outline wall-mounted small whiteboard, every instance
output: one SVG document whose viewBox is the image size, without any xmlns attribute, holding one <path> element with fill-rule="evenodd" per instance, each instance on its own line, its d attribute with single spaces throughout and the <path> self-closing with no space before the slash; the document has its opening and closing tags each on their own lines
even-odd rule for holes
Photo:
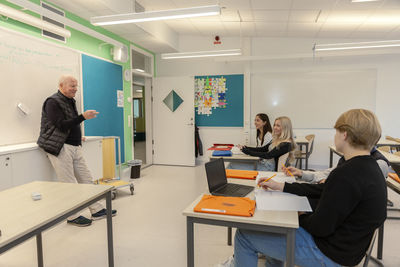
<svg viewBox="0 0 400 267">
<path fill-rule="evenodd" d="M 338 117 L 344 112 L 353 108 L 363 108 L 375 111 L 376 95 L 376 86 L 377 74 L 375 69 L 365 69 L 367 70 L 347 71 L 303 72 L 271 73 L 261 73 L 253 74 L 251 78 L 251 118 L 254 118 L 257 113 L 267 113 L 272 123 L 275 118 L 279 116 L 287 116 L 291 119 L 294 128 L 332 128 Z"/>
<path fill-rule="evenodd" d="M 40 127 L 41 111 L 42 105 L 46 98 L 57 91 L 59 77 L 63 74 L 73 74 L 80 82 L 80 68 L 79 53 L 58 46 L 49 42 L 0 28 L 0 82 L 1 86 L 0 109 L 0 145 L 30 142 L 35 142 L 38 138 Z M 25 107 L 29 109 L 30 114 L 26 115 L 17 107 L 18 103 L 23 103 Z M 80 108 L 80 93 L 79 90 L 76 97 L 78 110 Z"/>
</svg>

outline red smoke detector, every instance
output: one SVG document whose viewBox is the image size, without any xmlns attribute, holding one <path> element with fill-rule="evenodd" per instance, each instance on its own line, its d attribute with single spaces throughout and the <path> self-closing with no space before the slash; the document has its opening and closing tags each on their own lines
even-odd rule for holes
<svg viewBox="0 0 400 267">
<path fill-rule="evenodd" d="M 221 44 L 220 37 L 219 36 L 215 36 L 215 38 L 214 45 L 219 44 Z"/>
</svg>

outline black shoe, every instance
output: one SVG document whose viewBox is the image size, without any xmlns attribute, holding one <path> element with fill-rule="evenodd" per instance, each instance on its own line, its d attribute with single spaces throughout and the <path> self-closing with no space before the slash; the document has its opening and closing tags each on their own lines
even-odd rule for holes
<svg viewBox="0 0 400 267">
<path fill-rule="evenodd" d="M 93 214 L 92 215 L 92 220 L 98 220 L 104 218 L 106 218 L 107 214 L 107 213 L 106 209 L 103 209 Z M 117 212 L 116 210 L 112 210 L 112 216 L 115 216 Z"/>
<path fill-rule="evenodd" d="M 92 224 L 92 220 L 89 219 L 83 216 L 80 216 L 75 219 L 71 220 L 67 220 L 67 223 L 82 227 L 88 226 Z"/>
</svg>

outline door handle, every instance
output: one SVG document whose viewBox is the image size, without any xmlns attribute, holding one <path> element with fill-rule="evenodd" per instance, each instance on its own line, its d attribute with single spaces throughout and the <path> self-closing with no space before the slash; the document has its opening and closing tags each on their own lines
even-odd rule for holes
<svg viewBox="0 0 400 267">
<path fill-rule="evenodd" d="M 195 124 L 193 123 L 188 123 L 187 125 L 193 126 Z"/>
</svg>

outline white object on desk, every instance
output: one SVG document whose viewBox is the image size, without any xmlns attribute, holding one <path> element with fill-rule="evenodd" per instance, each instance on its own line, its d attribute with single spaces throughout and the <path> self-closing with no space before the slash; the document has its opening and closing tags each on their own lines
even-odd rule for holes
<svg viewBox="0 0 400 267">
<path fill-rule="evenodd" d="M 266 190 L 262 188 L 256 188 L 255 191 L 256 208 L 259 210 L 284 211 L 304 211 L 311 212 L 312 210 L 307 198 L 288 193 L 270 190 Z M 256 179 L 256 184 L 261 177 L 270 177 L 274 174 L 278 174 L 273 178 L 274 181 L 282 183 L 286 182 L 291 183 L 295 182 L 295 179 L 282 173 L 270 172 L 260 172 Z"/>
<path fill-rule="evenodd" d="M 42 197 L 42 195 L 38 192 L 33 192 L 31 195 L 32 199 L 36 201 L 36 200 L 40 200 Z"/>
<path fill-rule="evenodd" d="M 307 198 L 295 195 L 288 193 L 269 190 L 265 190 L 261 188 L 259 189 L 255 189 L 255 193 L 256 207 L 259 210 L 284 211 L 300 211 L 311 212 L 312 210 Z"/>
<path fill-rule="evenodd" d="M 243 155 L 244 154 L 238 147 L 234 146 L 231 150 L 232 154 L 237 155 Z"/>
</svg>

